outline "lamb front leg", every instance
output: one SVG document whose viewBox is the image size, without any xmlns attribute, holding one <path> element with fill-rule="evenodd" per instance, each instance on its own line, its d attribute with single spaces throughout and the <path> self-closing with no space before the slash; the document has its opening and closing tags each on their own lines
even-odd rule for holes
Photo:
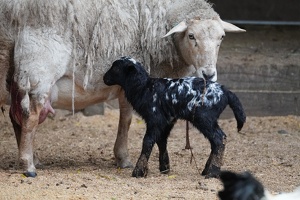
<svg viewBox="0 0 300 200">
<path fill-rule="evenodd" d="M 153 137 L 148 131 L 148 128 L 145 137 L 144 135 L 142 151 L 140 156 L 132 173 L 132 176 L 135 177 L 146 177 L 148 173 L 149 168 L 148 167 L 148 161 L 152 151 L 155 141 Z"/>
</svg>

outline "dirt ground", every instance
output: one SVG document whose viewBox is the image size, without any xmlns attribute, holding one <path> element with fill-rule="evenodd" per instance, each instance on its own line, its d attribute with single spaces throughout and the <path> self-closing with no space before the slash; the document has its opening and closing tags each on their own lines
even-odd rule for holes
<svg viewBox="0 0 300 200">
<path fill-rule="evenodd" d="M 117 169 L 114 164 L 113 147 L 116 136 L 119 110 L 106 107 L 104 116 L 100 115 L 88 117 L 79 112 L 74 115 L 67 111 L 57 111 L 55 118 L 50 118 L 40 125 L 37 132 L 35 148 L 43 165 L 38 171 L 38 176 L 34 178 L 27 178 L 21 175 L 22 171 L 17 164 L 18 151 L 12 127 L 7 112 L 0 116 L 0 200 L 5 199 L 68 199 L 73 200 L 106 199 L 114 200 L 125 199 L 189 199 L 212 200 L 217 199 L 217 192 L 222 189 L 222 185 L 218 179 L 206 179 L 200 175 L 209 154 L 210 148 L 208 141 L 191 126 L 190 132 L 191 143 L 195 160 L 191 159 L 191 152 L 185 149 L 185 121 L 179 121 L 173 130 L 169 139 L 168 147 L 171 165 L 171 171 L 169 175 L 160 174 L 158 168 L 158 151 L 156 146 L 153 151 L 149 163 L 150 171 L 147 178 L 131 178 L 132 169 Z M 274 116 L 272 117 L 249 117 L 241 133 L 237 133 L 235 118 L 219 120 L 220 126 L 227 135 L 227 143 L 224 161 L 223 170 L 230 170 L 238 172 L 250 171 L 263 183 L 266 188 L 274 194 L 285 191 L 291 191 L 300 185 L 300 116 Z M 129 133 L 129 150 L 133 165 L 136 162 L 141 150 L 142 140 L 145 130 L 145 123 L 135 114 Z M 262 62 L 275 62 L 271 59 L 262 59 Z M 227 59 L 234 54 L 224 53 Z M 272 51 L 267 54 L 272 56 Z"/>
<path fill-rule="evenodd" d="M 65 116 L 66 112 L 59 112 L 54 119 L 49 119 L 39 127 L 35 147 L 43 163 L 43 167 L 38 170 L 38 176 L 34 178 L 27 178 L 21 175 L 21 170 L 15 165 L 18 153 L 16 143 L 8 116 L 1 116 L 0 165 L 0 199 L 82 199 L 211 199 L 217 199 L 217 192 L 223 187 L 218 179 L 205 179 L 199 173 L 203 168 L 209 153 L 209 142 L 192 127 L 190 131 L 191 143 L 195 160 L 191 160 L 191 154 L 189 150 L 183 150 L 185 146 L 185 121 L 178 121 L 169 139 L 168 147 L 170 156 L 171 170 L 169 175 L 160 174 L 158 168 L 158 152 L 156 146 L 149 161 L 150 171 L 147 178 L 131 178 L 132 169 L 117 169 L 114 163 L 112 148 L 116 134 L 119 110 L 106 109 L 104 116 L 96 116 L 86 117 L 77 112 L 74 116 Z M 272 192 L 277 193 L 283 191 L 290 191 L 300 184 L 300 116 L 286 116 L 284 117 L 249 117 L 241 133 L 237 133 L 235 119 L 223 119 L 218 122 L 227 135 L 227 145 L 223 169 L 239 172 L 249 170 Z M 139 155 L 143 136 L 145 130 L 145 124 L 138 116 L 134 116 L 130 131 L 129 142 L 129 151 L 134 165 Z"/>
</svg>

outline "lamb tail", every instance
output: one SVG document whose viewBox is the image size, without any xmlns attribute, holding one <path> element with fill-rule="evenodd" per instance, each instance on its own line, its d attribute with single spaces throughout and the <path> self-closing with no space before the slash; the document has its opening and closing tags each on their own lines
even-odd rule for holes
<svg viewBox="0 0 300 200">
<path fill-rule="evenodd" d="M 244 111 L 243 107 L 240 101 L 236 95 L 232 92 L 228 90 L 227 89 L 227 93 L 228 103 L 230 107 L 233 111 L 235 118 L 237 122 L 237 128 L 239 132 L 242 128 L 246 120 L 246 115 Z"/>
</svg>

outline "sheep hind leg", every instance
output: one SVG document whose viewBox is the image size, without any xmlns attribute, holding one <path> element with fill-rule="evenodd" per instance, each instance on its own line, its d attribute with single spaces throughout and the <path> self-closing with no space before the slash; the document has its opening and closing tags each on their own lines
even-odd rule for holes
<svg viewBox="0 0 300 200">
<path fill-rule="evenodd" d="M 13 126 L 17 142 L 19 151 L 19 158 L 20 164 L 23 168 L 25 170 L 24 175 L 27 177 L 34 177 L 38 174 L 36 174 L 35 162 L 39 159 L 35 159 L 33 153 L 33 142 L 37 125 L 38 125 L 39 119 L 39 112 L 41 109 L 37 108 L 39 109 L 31 109 L 31 113 L 23 113 L 22 116 L 22 125 L 19 125 L 14 118 L 12 111 L 11 109 L 10 112 L 10 116 Z"/>
<path fill-rule="evenodd" d="M 12 116 L 12 112 L 10 109 L 9 115 L 11 120 L 11 124 L 12 123 L 15 135 L 18 147 L 18 149 L 20 145 L 21 133 L 21 127 L 14 119 L 13 114 Z"/>
<path fill-rule="evenodd" d="M 9 117 L 10 115 L 11 122 L 13 126 L 14 131 L 17 143 L 18 149 L 20 148 L 21 133 L 22 129 L 20 125 L 15 121 L 10 111 L 9 113 Z M 38 154 L 35 152 L 34 151 L 33 158 L 33 162 L 36 167 L 42 167 L 42 163 L 40 161 L 38 157 Z"/>
<path fill-rule="evenodd" d="M 225 149 L 226 140 L 226 136 L 222 130 L 218 127 L 213 134 L 204 134 L 208 139 L 210 141 L 211 147 L 211 152 L 209 157 L 205 165 L 205 167 L 201 174 L 207 178 L 219 178 L 220 172 L 221 167 L 223 163 L 223 157 Z"/>
<path fill-rule="evenodd" d="M 120 116 L 119 119 L 118 131 L 117 136 L 114 147 L 114 153 L 117 167 L 124 168 L 132 168 L 133 166 L 130 159 L 128 151 L 128 133 L 132 118 L 132 114 L 133 110 L 131 106 L 126 99 L 123 92 L 122 92 L 119 97 Z"/>
</svg>

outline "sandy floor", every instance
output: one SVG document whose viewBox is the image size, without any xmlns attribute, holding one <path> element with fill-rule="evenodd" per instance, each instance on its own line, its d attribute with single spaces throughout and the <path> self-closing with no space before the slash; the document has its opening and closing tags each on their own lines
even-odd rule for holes
<svg viewBox="0 0 300 200">
<path fill-rule="evenodd" d="M 17 166 L 17 158 L 18 152 L 16 143 L 7 113 L 0 117 L 0 131 L 1 135 L 0 144 L 0 199 L 82 199 L 217 199 L 217 192 L 222 189 L 222 185 L 218 179 L 205 179 L 199 173 L 203 168 L 208 156 L 210 148 L 207 140 L 192 127 L 190 131 L 191 143 L 195 160 L 191 160 L 191 152 L 183 149 L 185 145 L 185 121 L 179 121 L 170 135 L 168 148 L 171 162 L 171 171 L 169 175 L 160 174 L 158 168 L 158 152 L 156 146 L 149 161 L 150 171 L 147 178 L 131 178 L 132 169 L 117 169 L 114 164 L 113 151 L 113 146 L 116 135 L 119 110 L 106 109 L 104 116 L 85 117 L 80 112 L 72 116 L 65 116 L 66 112 L 59 112 L 54 119 L 49 119 L 39 127 L 37 135 L 35 148 L 43 164 L 42 168 L 38 169 L 38 176 L 34 178 L 26 178 L 21 175 L 21 171 Z M 273 193 L 284 191 L 291 191 L 300 185 L 300 116 L 288 116 L 284 117 L 249 117 L 241 133 L 237 133 L 235 119 L 219 120 L 220 125 L 228 137 L 224 165 L 222 169 L 235 171 L 239 172 L 249 170 Z M 140 153 L 143 135 L 145 131 L 145 124 L 139 117 L 135 116 L 130 130 L 129 143 L 129 149 L 132 161 L 134 165 Z"/>
</svg>

